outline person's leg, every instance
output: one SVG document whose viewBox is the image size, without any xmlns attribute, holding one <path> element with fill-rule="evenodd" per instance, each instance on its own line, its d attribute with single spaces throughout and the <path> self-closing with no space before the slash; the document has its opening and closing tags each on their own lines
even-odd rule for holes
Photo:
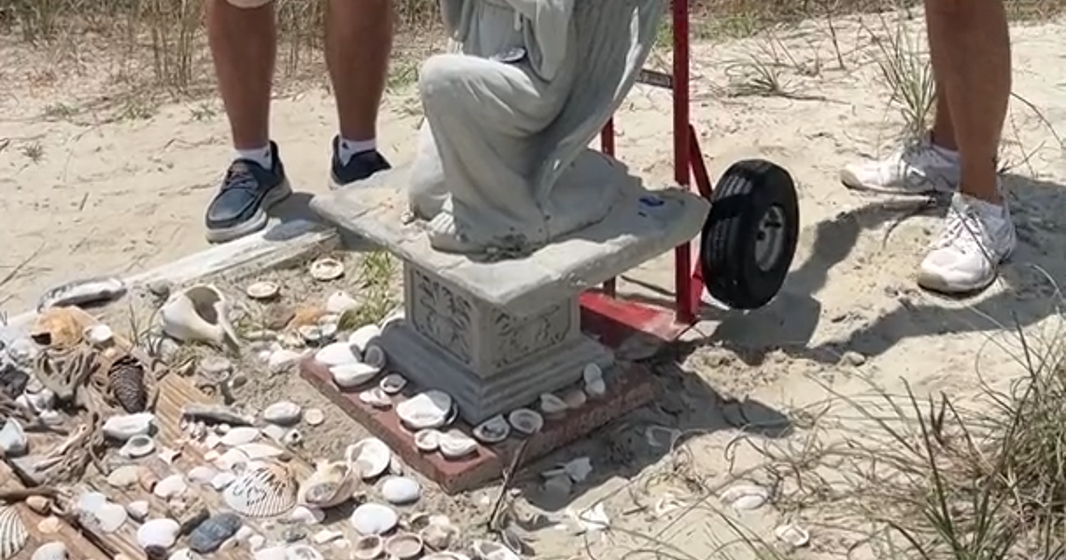
<svg viewBox="0 0 1066 560">
<path fill-rule="evenodd" d="M 952 293 L 967 292 L 982 289 L 994 281 L 997 266 L 1013 251 L 1016 241 L 1015 232 L 998 186 L 997 159 L 999 140 L 1008 105 L 1011 83 L 1009 32 L 1003 0 L 926 0 L 926 14 L 933 67 L 948 105 L 961 164 L 959 190 L 948 213 L 946 229 L 920 267 L 919 284 L 929 289 Z"/>
<path fill-rule="evenodd" d="M 236 155 L 223 180 L 220 191 L 209 204 L 205 218 L 208 239 L 213 242 L 227 241 L 256 231 L 267 225 L 266 209 L 291 194 L 276 147 L 269 138 L 270 99 L 276 52 L 276 34 L 273 4 L 268 0 L 209 0 L 206 7 L 207 31 L 220 92 L 229 122 Z"/>
<path fill-rule="evenodd" d="M 339 134 L 334 140 L 334 153 L 331 168 L 331 177 L 335 187 L 343 186 L 390 167 L 377 150 L 376 141 L 376 120 L 387 77 L 388 64 L 393 38 L 391 0 L 330 0 L 326 29 L 326 59 L 335 95 L 339 122 Z"/>
<path fill-rule="evenodd" d="M 935 106 L 935 114 L 934 123 L 930 133 L 930 144 L 952 152 L 957 152 L 958 147 L 955 138 L 955 130 L 951 112 L 946 95 L 941 84 L 937 83 L 936 89 Z"/>
</svg>

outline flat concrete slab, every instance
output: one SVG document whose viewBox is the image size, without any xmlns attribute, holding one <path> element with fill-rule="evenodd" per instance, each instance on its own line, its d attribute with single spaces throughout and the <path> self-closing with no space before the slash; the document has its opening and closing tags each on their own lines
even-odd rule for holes
<svg viewBox="0 0 1066 560">
<path fill-rule="evenodd" d="M 408 207 L 404 190 L 409 172 L 405 167 L 378 174 L 356 186 L 314 197 L 310 206 L 318 213 L 341 228 L 364 237 L 405 260 L 432 271 L 470 293 L 474 297 L 517 316 L 531 315 L 618 275 L 697 236 L 709 209 L 709 203 L 694 193 L 675 188 L 648 190 L 637 180 L 628 182 L 611 212 L 604 220 L 557 241 L 524 258 L 487 262 L 476 257 L 443 253 L 431 248 L 421 223 L 403 224 L 403 217 Z"/>
<path fill-rule="evenodd" d="M 497 445 L 482 445 L 470 456 L 461 460 L 448 460 L 438 453 L 424 453 L 414 445 L 413 434 L 403 427 L 395 411 L 395 406 L 420 390 L 409 385 L 402 395 L 393 397 L 393 407 L 385 410 L 376 409 L 358 399 L 359 390 L 341 390 L 333 382 L 327 368 L 309 358 L 300 363 L 300 374 L 324 395 L 392 449 L 409 466 L 436 483 L 447 493 L 453 494 L 476 488 L 498 478 L 509 465 L 522 440 L 514 436 Z M 617 366 L 606 372 L 608 391 L 601 399 L 588 401 L 585 405 L 560 419 L 546 421 L 542 431 L 532 436 L 523 457 L 526 463 L 586 436 L 597 429 L 652 401 L 656 393 L 651 372 L 639 364 L 629 363 L 623 366 Z M 470 434 L 470 425 L 457 422 L 451 428 Z"/>
</svg>

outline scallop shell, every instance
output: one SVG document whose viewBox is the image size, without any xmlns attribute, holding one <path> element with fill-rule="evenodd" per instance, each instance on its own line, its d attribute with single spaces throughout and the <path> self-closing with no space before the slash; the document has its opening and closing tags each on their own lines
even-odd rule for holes
<svg viewBox="0 0 1066 560">
<path fill-rule="evenodd" d="M 407 386 L 407 380 L 401 375 L 397 373 L 386 375 L 381 381 L 379 387 L 387 394 L 392 395 L 400 393 Z"/>
<path fill-rule="evenodd" d="M 442 455 L 449 459 L 457 459 L 465 457 L 475 452 L 478 446 L 478 444 L 476 440 L 456 430 L 452 430 L 442 434 L 438 441 L 439 449 Z"/>
<path fill-rule="evenodd" d="M 501 415 L 497 415 L 476 426 L 473 430 L 473 436 L 478 440 L 484 443 L 493 444 L 506 440 L 510 433 L 511 428 L 506 419 Z"/>
<path fill-rule="evenodd" d="M 0 511 L 0 560 L 7 560 L 11 559 L 24 548 L 29 538 L 29 533 L 16 506 L 1 506 Z"/>
<path fill-rule="evenodd" d="M 362 362 L 353 362 L 330 367 L 330 371 L 333 381 L 338 387 L 345 388 L 353 388 L 364 384 L 370 381 L 380 373 L 380 367 L 376 367 Z"/>
<path fill-rule="evenodd" d="M 227 506 L 239 513 L 253 517 L 270 517 L 280 515 L 292 509 L 296 505 L 299 492 L 298 486 L 290 471 L 285 466 L 275 463 L 251 463 L 223 492 L 223 499 Z"/>
<path fill-rule="evenodd" d="M 309 274 L 315 279 L 321 281 L 329 281 L 337 279 L 344 275 L 344 267 L 342 263 L 335 259 L 326 257 L 317 260 L 310 265 L 309 270 Z"/>
<path fill-rule="evenodd" d="M 508 417 L 508 421 L 515 430 L 526 435 L 531 435 L 539 431 L 543 427 L 544 421 L 543 417 L 535 411 L 523 408 L 512 411 Z"/>
<path fill-rule="evenodd" d="M 415 431 L 424 429 L 441 427 L 446 424 L 451 413 L 453 401 L 449 395 L 441 391 L 431 390 L 419 394 L 397 405 L 396 412 L 406 427 Z"/>
<path fill-rule="evenodd" d="M 259 281 L 251 284 L 246 287 L 245 292 L 248 297 L 257 300 L 265 300 L 273 298 L 279 294 L 280 288 L 278 284 L 268 281 Z"/>
<path fill-rule="evenodd" d="M 398 560 L 411 560 L 421 555 L 424 549 L 424 544 L 422 540 L 418 535 L 407 533 L 399 533 L 387 539 L 384 544 L 384 552 L 391 558 Z"/>
<path fill-rule="evenodd" d="M 388 469 L 392 458 L 391 450 L 383 441 L 377 438 L 366 438 L 349 447 L 346 451 L 347 460 L 358 468 L 360 477 L 365 480 L 378 477 Z"/>
<path fill-rule="evenodd" d="M 361 482 L 358 474 L 349 463 L 342 461 L 331 461 L 321 464 L 301 486 L 299 496 L 299 502 L 322 509 L 326 509 L 337 506 L 350 498 Z"/>
<path fill-rule="evenodd" d="M 145 386 L 145 369 L 142 363 L 132 356 L 125 356 L 114 363 L 109 370 L 107 386 L 109 392 L 121 407 L 128 413 L 137 413 L 144 412 L 148 405 L 148 392 Z"/>
</svg>

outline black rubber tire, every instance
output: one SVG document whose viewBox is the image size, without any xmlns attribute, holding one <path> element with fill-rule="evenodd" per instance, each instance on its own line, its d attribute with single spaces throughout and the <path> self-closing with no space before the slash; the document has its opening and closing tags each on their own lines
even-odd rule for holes
<svg viewBox="0 0 1066 560">
<path fill-rule="evenodd" d="M 713 190 L 710 211 L 703 227 L 700 243 L 700 265 L 706 290 L 718 301 L 734 309 L 750 310 L 764 306 L 778 294 L 787 276 L 796 251 L 799 233 L 799 204 L 794 180 L 784 168 L 764 160 L 744 160 L 735 163 L 725 172 Z M 760 265 L 756 247 L 763 219 L 776 206 L 780 211 L 781 249 L 773 263 Z"/>
</svg>

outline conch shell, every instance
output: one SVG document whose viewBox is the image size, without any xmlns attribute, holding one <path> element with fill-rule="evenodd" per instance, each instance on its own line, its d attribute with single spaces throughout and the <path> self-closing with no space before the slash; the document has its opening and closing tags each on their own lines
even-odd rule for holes
<svg viewBox="0 0 1066 560">
<path fill-rule="evenodd" d="M 301 486 L 299 494 L 299 501 L 304 504 L 321 509 L 328 509 L 339 505 L 352 497 L 361 480 L 359 473 L 353 462 L 346 460 L 342 461 L 325 461 L 318 464 L 315 470 L 311 475 Z"/>
<path fill-rule="evenodd" d="M 164 333 L 173 338 L 186 342 L 202 342 L 220 346 L 226 345 L 238 346 L 238 338 L 229 319 L 230 303 L 227 297 L 215 286 L 207 284 L 198 284 L 177 292 L 170 297 L 161 309 L 161 319 Z"/>
</svg>

